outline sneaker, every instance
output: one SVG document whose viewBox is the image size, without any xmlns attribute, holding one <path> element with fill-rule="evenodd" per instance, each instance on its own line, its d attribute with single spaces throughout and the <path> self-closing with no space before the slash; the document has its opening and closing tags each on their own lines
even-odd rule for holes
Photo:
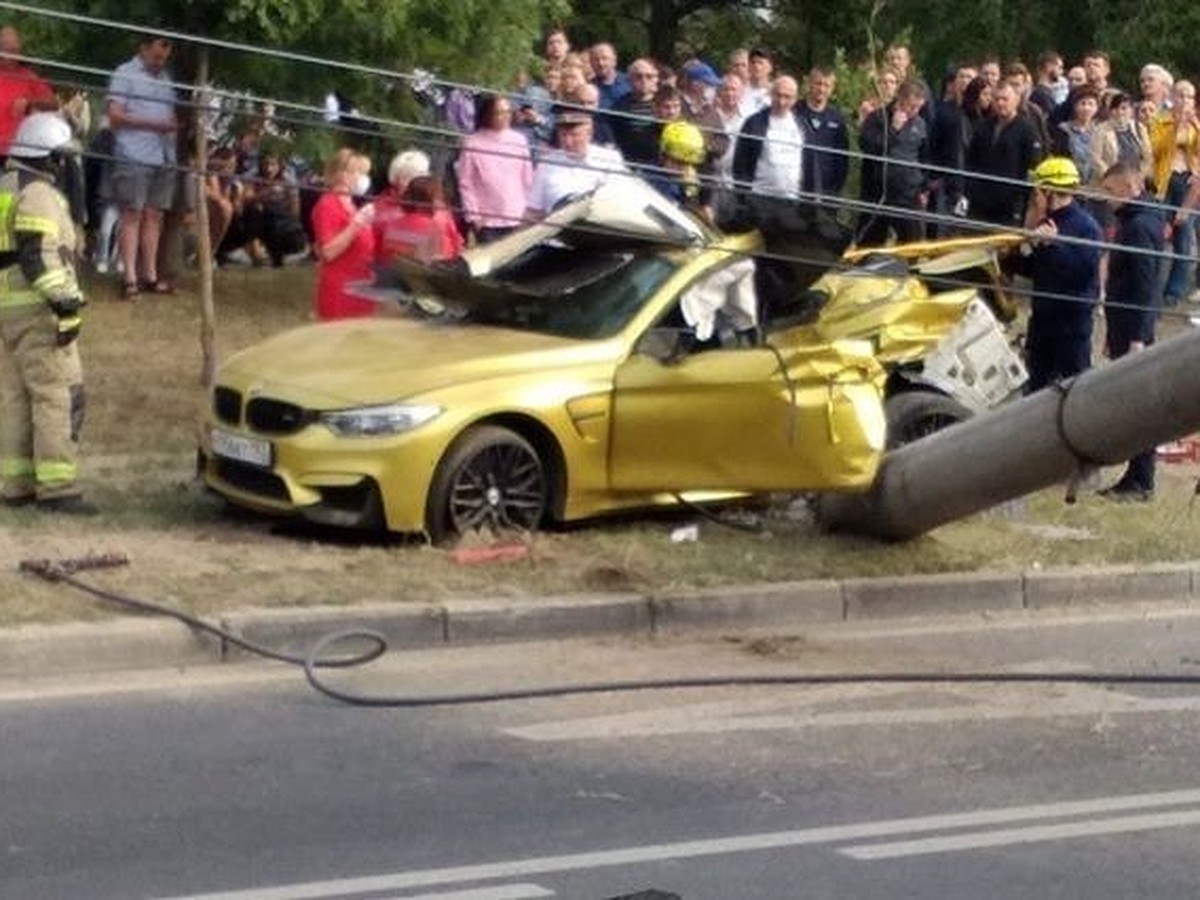
<svg viewBox="0 0 1200 900">
<path fill-rule="evenodd" d="M 99 514 L 99 509 L 79 495 L 64 495 L 37 499 L 36 505 L 41 510 L 69 515 L 92 516 Z"/>
</svg>

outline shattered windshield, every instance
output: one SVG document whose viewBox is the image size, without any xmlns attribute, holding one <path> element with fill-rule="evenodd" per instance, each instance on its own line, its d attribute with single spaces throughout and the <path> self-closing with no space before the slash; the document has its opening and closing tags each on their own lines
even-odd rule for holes
<svg viewBox="0 0 1200 900">
<path fill-rule="evenodd" d="M 475 283 L 481 290 L 462 321 L 583 339 L 603 339 L 618 333 L 679 267 L 677 262 L 665 254 L 642 250 L 584 252 L 564 246 L 540 245 L 487 278 Z"/>
</svg>

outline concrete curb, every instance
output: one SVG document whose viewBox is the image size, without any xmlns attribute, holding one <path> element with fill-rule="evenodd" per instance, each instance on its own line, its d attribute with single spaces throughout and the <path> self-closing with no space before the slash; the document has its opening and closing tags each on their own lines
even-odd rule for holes
<svg viewBox="0 0 1200 900">
<path fill-rule="evenodd" d="M 956 614 L 1105 606 L 1126 601 L 1200 601 L 1200 564 L 1084 568 L 1018 573 L 968 573 L 810 581 L 715 588 L 664 594 L 609 594 L 520 599 L 458 600 L 426 605 L 381 604 L 237 611 L 225 614 L 218 624 L 238 636 L 281 652 L 301 655 L 318 639 L 334 631 L 362 628 L 381 632 L 393 648 L 425 648 L 493 642 L 608 635 L 652 635 L 757 627 L 801 627 L 805 625 Z M 170 667 L 190 667 L 246 659 L 248 652 L 173 622 L 129 618 L 109 622 L 0 629 L 0 677 L 28 677 Z"/>
</svg>

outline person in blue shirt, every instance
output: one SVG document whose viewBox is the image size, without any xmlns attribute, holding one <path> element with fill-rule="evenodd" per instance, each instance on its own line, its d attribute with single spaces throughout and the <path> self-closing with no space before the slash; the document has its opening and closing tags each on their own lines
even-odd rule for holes
<svg viewBox="0 0 1200 900">
<path fill-rule="evenodd" d="M 834 196 L 841 194 L 849 173 L 849 130 L 844 115 L 831 102 L 836 86 L 836 73 L 831 67 L 816 66 L 809 72 L 806 95 L 794 109 L 804 132 L 802 171 L 802 189 L 807 193 Z"/>
</svg>

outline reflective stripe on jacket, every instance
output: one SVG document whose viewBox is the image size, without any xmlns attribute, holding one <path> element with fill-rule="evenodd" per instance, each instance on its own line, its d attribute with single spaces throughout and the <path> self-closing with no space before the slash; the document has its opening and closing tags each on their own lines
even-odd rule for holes
<svg viewBox="0 0 1200 900">
<path fill-rule="evenodd" d="M 77 297 L 81 294 L 71 262 L 75 256 L 76 232 L 65 197 L 47 179 L 10 168 L 0 179 L 0 252 L 10 252 L 18 249 L 18 234 L 36 236 L 40 241 L 42 272 L 32 284 L 27 281 L 19 265 L 15 262 L 0 270 L 0 310 L 22 308 L 55 300 Z"/>
</svg>

